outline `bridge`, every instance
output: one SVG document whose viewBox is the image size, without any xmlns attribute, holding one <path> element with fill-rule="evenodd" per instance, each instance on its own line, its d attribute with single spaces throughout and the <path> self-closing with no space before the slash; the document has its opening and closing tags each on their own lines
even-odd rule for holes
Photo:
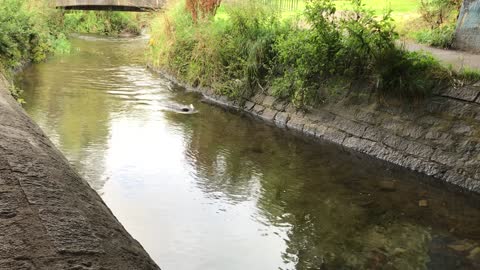
<svg viewBox="0 0 480 270">
<path fill-rule="evenodd" d="M 144 12 L 156 10 L 160 9 L 164 4 L 166 0 L 55 0 L 55 8 L 62 8 L 66 10 L 94 10 L 117 11 L 125 11 Z"/>
</svg>

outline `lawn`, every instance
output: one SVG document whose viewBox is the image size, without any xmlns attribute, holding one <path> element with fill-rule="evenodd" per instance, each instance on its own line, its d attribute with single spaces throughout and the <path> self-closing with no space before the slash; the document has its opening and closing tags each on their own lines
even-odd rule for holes
<svg viewBox="0 0 480 270">
<path fill-rule="evenodd" d="M 381 13 L 390 8 L 394 13 L 416 13 L 420 4 L 420 0 L 393 0 L 389 1 L 381 0 L 364 0 L 363 3 L 369 8 L 373 10 L 378 13 Z M 351 6 L 351 1 L 345 0 L 338 0 L 334 2 L 336 2 L 339 9 L 346 9 L 348 10 Z"/>
<path fill-rule="evenodd" d="M 363 0 L 363 2 L 367 8 L 374 10 L 376 14 L 380 15 L 384 13 L 386 10 L 391 9 L 393 18 L 400 24 L 404 21 L 413 18 L 418 17 L 418 9 L 420 4 L 420 0 Z M 301 13 L 305 7 L 305 0 L 299 0 L 297 10 L 282 10 L 282 17 L 286 18 L 291 17 L 297 15 Z M 339 10 L 350 10 L 352 6 L 351 0 L 335 0 L 336 3 Z M 225 12 L 223 4 L 219 9 L 217 13 L 217 18 L 225 19 L 229 18 Z M 272 0 L 272 3 L 274 3 L 279 0 Z M 259 0 L 257 2 L 263 2 L 265 1 Z"/>
</svg>

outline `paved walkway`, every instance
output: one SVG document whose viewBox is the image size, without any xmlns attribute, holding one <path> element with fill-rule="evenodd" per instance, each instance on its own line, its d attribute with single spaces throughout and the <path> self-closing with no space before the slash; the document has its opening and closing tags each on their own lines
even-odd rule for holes
<svg viewBox="0 0 480 270">
<path fill-rule="evenodd" d="M 449 65 L 451 64 L 454 68 L 458 70 L 466 67 L 471 69 L 475 69 L 480 71 L 480 55 L 461 51 L 440 49 L 427 46 L 410 42 L 404 42 L 405 46 L 407 50 L 414 51 L 424 51 L 430 53 L 437 58 L 443 63 Z"/>
<path fill-rule="evenodd" d="M 97 194 L 72 168 L 67 161 L 38 127 L 25 113 L 7 92 L 8 84 L 0 73 L 0 270 L 27 270 L 31 269 L 60 270 L 68 269 L 87 270 L 108 269 L 117 270 L 150 270 L 159 269 L 139 243 L 130 236 Z"/>
</svg>

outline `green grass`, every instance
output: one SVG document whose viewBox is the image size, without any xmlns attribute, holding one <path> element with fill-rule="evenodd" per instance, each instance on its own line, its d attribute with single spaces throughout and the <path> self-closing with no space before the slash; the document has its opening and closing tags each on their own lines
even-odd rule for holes
<svg viewBox="0 0 480 270">
<path fill-rule="evenodd" d="M 419 5 L 419 0 L 394 0 L 390 1 L 380 0 L 365 0 L 364 3 L 366 7 L 374 11 L 379 14 L 383 12 L 388 9 L 392 9 L 393 13 L 401 14 L 412 13 L 416 13 L 418 9 Z M 351 1 L 343 0 L 335 1 L 339 9 L 343 9 L 348 10 L 352 8 L 352 4 Z"/>
<path fill-rule="evenodd" d="M 392 10 L 392 16 L 395 20 L 397 25 L 403 25 L 404 22 L 419 17 L 418 9 L 420 4 L 420 0 L 390 0 L 392 1 L 384 0 L 364 0 L 363 2 L 367 8 L 374 11 L 378 15 L 383 15 L 387 10 Z M 280 10 L 280 18 L 286 19 L 301 15 L 305 8 L 307 1 L 303 0 L 299 1 L 297 10 Z M 351 0 L 337 0 L 335 3 L 338 10 L 351 10 L 353 6 Z M 228 20 L 228 14 L 224 5 L 222 4 L 217 12 L 216 19 L 223 19 Z"/>
</svg>

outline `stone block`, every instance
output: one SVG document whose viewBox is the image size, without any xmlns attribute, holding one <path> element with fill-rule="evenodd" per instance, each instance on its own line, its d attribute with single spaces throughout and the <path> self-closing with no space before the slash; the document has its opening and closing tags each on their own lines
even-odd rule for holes
<svg viewBox="0 0 480 270">
<path fill-rule="evenodd" d="M 308 123 L 304 125 L 303 129 L 303 133 L 309 136 L 315 137 L 317 126 L 317 125 L 312 123 Z"/>
<path fill-rule="evenodd" d="M 440 149 L 436 149 L 434 153 L 432 155 L 431 160 L 432 160 L 441 164 L 446 165 L 453 165 L 457 163 L 457 162 L 460 158 L 456 153 L 448 152 L 444 151 Z"/>
<path fill-rule="evenodd" d="M 291 115 L 290 119 L 287 123 L 287 128 L 301 132 L 302 132 L 305 122 L 304 118 L 298 115 Z"/>
<path fill-rule="evenodd" d="M 269 108 L 265 108 L 262 112 L 262 113 L 258 115 L 260 118 L 264 120 L 269 122 L 273 122 L 274 119 L 277 112 Z"/>
<path fill-rule="evenodd" d="M 331 113 L 325 111 L 319 110 L 313 110 L 311 111 L 305 115 L 310 121 L 320 123 L 329 123 L 334 121 L 335 117 L 335 115 Z"/>
<path fill-rule="evenodd" d="M 255 95 L 251 100 L 252 101 L 257 104 L 262 104 L 266 96 L 263 94 L 259 93 Z"/>
<path fill-rule="evenodd" d="M 467 86 L 459 88 L 451 87 L 446 89 L 442 94 L 442 95 L 447 97 L 452 98 L 458 99 L 470 102 L 474 102 L 478 97 L 480 92 L 480 88 L 479 87 L 471 86 Z"/>
<path fill-rule="evenodd" d="M 352 137 L 348 137 L 343 141 L 343 145 L 348 148 L 355 150 L 357 150 L 360 143 L 361 139 L 357 137 L 351 136 Z"/>
<path fill-rule="evenodd" d="M 434 150 L 432 147 L 419 143 L 411 141 L 408 141 L 406 147 L 404 151 L 409 154 L 419 157 L 427 159 L 431 159 L 430 158 L 434 152 Z"/>
<path fill-rule="evenodd" d="M 273 104 L 273 108 L 278 111 L 283 111 L 281 112 L 285 111 L 285 110 L 287 106 L 287 102 L 279 101 L 278 100 Z"/>
<path fill-rule="evenodd" d="M 376 127 L 368 127 L 365 131 L 362 137 L 372 141 L 381 142 L 385 137 L 386 136 L 384 131 L 380 128 Z"/>
<path fill-rule="evenodd" d="M 400 133 L 401 133 L 404 128 L 406 125 L 406 123 L 405 122 L 398 119 L 388 118 L 387 118 L 383 120 L 382 127 L 386 130 L 390 131 L 395 134 Z"/>
<path fill-rule="evenodd" d="M 345 133 L 339 130 L 332 128 L 328 128 L 322 137 L 324 139 L 331 142 L 338 144 L 342 144 L 345 139 L 347 136 Z"/>
<path fill-rule="evenodd" d="M 424 136 L 426 132 L 426 129 L 423 127 L 419 126 L 415 124 L 407 124 L 409 125 L 405 125 L 404 128 L 398 131 L 397 134 L 404 137 L 409 137 L 416 140 Z"/>
<path fill-rule="evenodd" d="M 379 118 L 378 113 L 360 110 L 357 114 L 354 115 L 354 116 L 357 121 L 366 123 L 374 125 L 375 124 L 379 122 Z"/>
<path fill-rule="evenodd" d="M 268 108 L 273 108 L 273 104 L 275 103 L 275 98 L 272 96 L 266 96 L 263 101 L 262 104 L 264 106 Z"/>
<path fill-rule="evenodd" d="M 387 135 L 382 142 L 386 145 L 392 148 L 403 151 L 404 150 L 406 149 L 408 144 L 407 140 L 395 135 Z"/>
<path fill-rule="evenodd" d="M 274 122 L 275 124 L 280 127 L 285 128 L 287 125 L 288 120 L 289 122 L 290 116 L 288 113 L 285 112 L 279 112 L 275 115 Z"/>
<path fill-rule="evenodd" d="M 255 105 L 256 104 L 250 101 L 246 101 L 243 107 L 243 109 L 248 111 L 252 110 Z"/>
<path fill-rule="evenodd" d="M 252 109 L 252 113 L 255 115 L 260 115 L 265 109 L 265 107 L 261 105 L 256 104 Z"/>
<path fill-rule="evenodd" d="M 319 139 L 322 139 L 326 132 L 327 132 L 328 128 L 328 127 L 322 124 L 317 124 L 316 132 L 315 133 L 315 137 Z"/>
<path fill-rule="evenodd" d="M 340 117 L 337 116 L 332 124 L 339 129 L 357 137 L 362 137 L 364 133 L 367 128 L 367 125 L 353 121 Z"/>
<path fill-rule="evenodd" d="M 343 142 L 343 146 L 356 151 L 364 153 L 369 154 L 373 151 L 376 144 L 376 142 L 371 141 L 353 136 L 348 137 L 348 135 Z"/>
<path fill-rule="evenodd" d="M 99 239 L 94 236 L 91 226 L 84 216 L 77 210 L 61 206 L 57 207 L 51 207 L 47 209 L 40 209 L 39 214 L 39 218 L 42 220 L 47 232 L 55 247 L 60 253 L 80 253 L 87 254 L 104 253 L 104 252 L 99 243 Z"/>
</svg>

